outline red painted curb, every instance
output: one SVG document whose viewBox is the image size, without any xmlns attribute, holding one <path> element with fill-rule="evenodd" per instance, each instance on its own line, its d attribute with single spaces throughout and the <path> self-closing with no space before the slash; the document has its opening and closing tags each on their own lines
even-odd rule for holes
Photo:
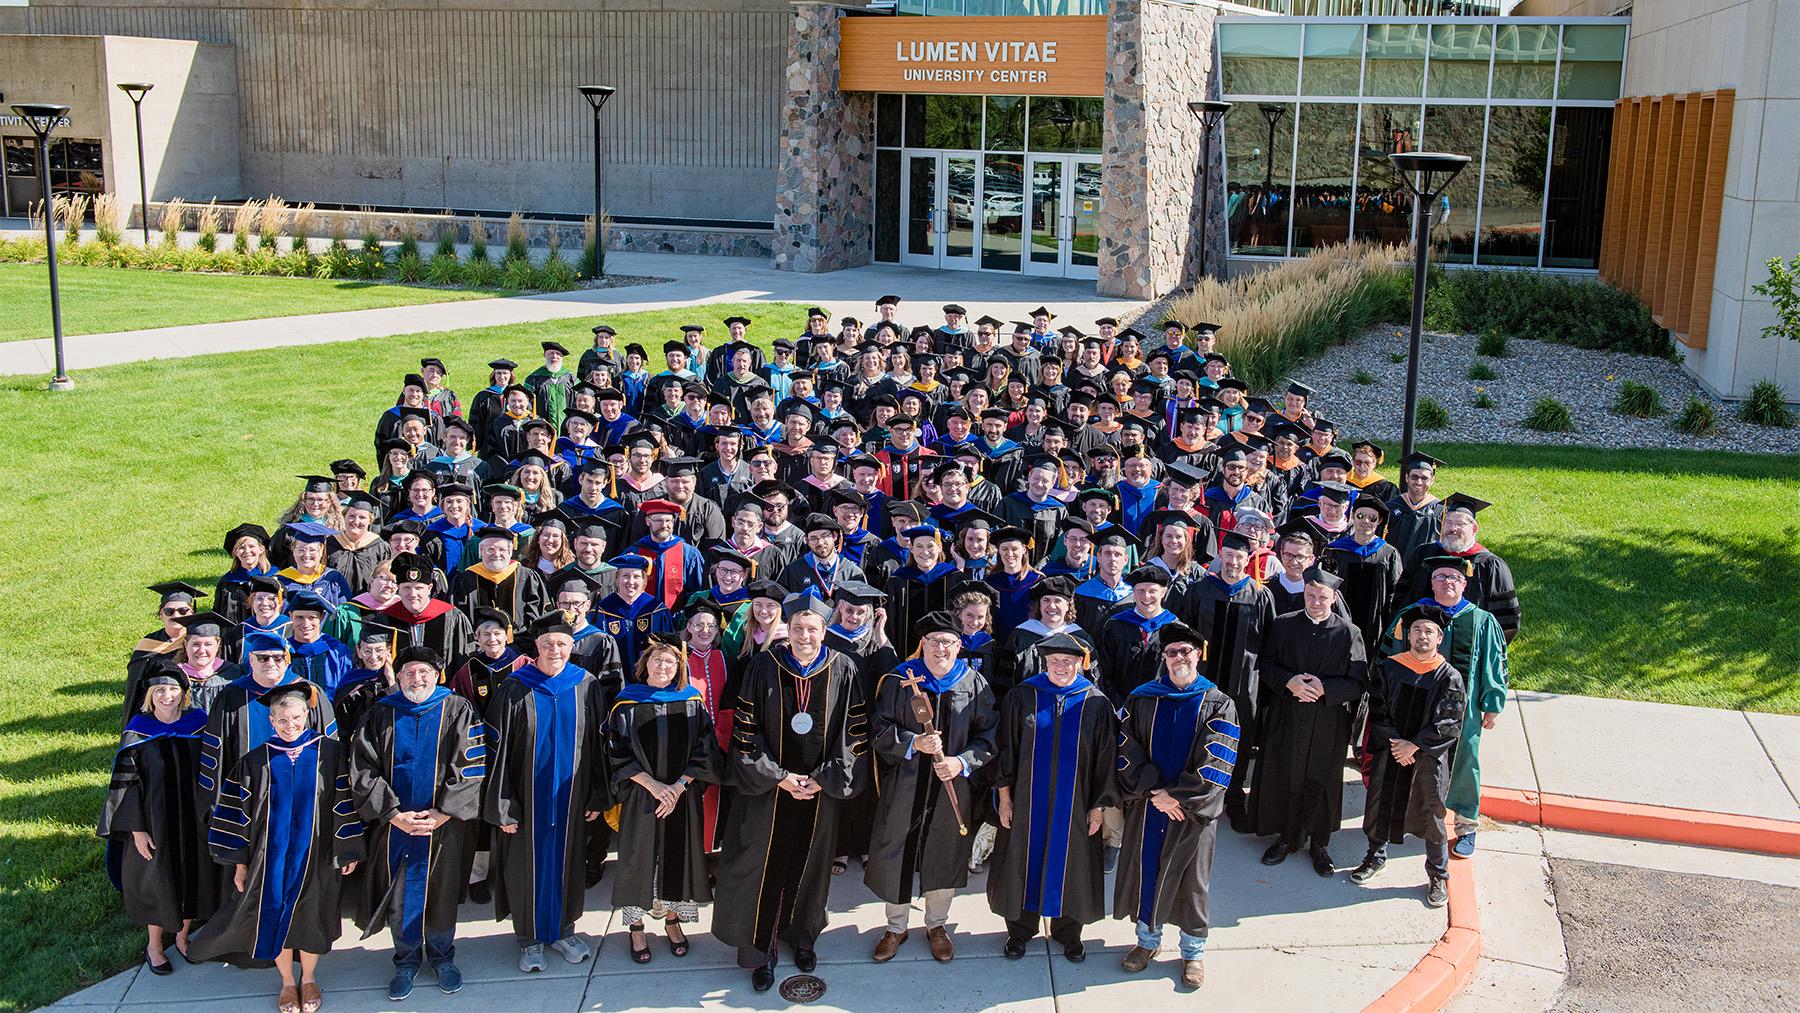
<svg viewBox="0 0 1800 1013">
<path fill-rule="evenodd" d="M 1789 856 L 1800 856 L 1800 822 L 1751 816 L 1497 788 L 1483 788 L 1480 811 L 1497 820 L 1626 837 Z"/>
<path fill-rule="evenodd" d="M 1449 867 L 1447 927 L 1445 933 L 1411 971 L 1365 1008 L 1364 1013 L 1408 1013 L 1412 1011 L 1436 1011 L 1464 986 L 1475 971 L 1481 952 L 1479 901 L 1473 873 L 1475 860 L 1453 860 Z"/>
</svg>

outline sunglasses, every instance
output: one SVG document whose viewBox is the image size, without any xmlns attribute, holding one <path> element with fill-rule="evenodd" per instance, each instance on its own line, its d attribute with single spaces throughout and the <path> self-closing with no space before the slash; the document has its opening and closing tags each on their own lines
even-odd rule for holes
<svg viewBox="0 0 1800 1013">
<path fill-rule="evenodd" d="M 193 609 L 184 607 L 169 607 L 161 609 L 161 615 L 168 617 L 177 617 L 190 615 L 194 614 Z"/>
<path fill-rule="evenodd" d="M 278 662 L 284 659 L 284 654 L 277 652 L 258 652 L 251 654 L 252 661 L 271 662 Z"/>
</svg>

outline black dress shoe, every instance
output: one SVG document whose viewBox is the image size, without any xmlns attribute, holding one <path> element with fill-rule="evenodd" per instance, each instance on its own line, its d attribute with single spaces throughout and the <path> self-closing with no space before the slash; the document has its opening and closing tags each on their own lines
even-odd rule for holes
<svg viewBox="0 0 1800 1013">
<path fill-rule="evenodd" d="M 1320 846 L 1315 846 L 1310 849 L 1309 854 L 1315 871 L 1319 876 L 1328 878 L 1333 876 L 1336 870 L 1334 862 L 1327 848 Z"/>
<path fill-rule="evenodd" d="M 765 965 L 755 969 L 752 974 L 752 981 L 753 989 L 757 992 L 766 992 L 775 984 L 775 974 L 774 969 Z"/>
<path fill-rule="evenodd" d="M 1013 938 L 1009 936 L 1005 941 L 1003 948 L 1003 955 L 1008 959 L 1017 960 L 1025 956 L 1029 940 Z"/>
<path fill-rule="evenodd" d="M 810 948 L 796 948 L 794 954 L 794 965 L 801 973 L 811 973 L 816 969 L 817 959 L 815 950 Z"/>
<path fill-rule="evenodd" d="M 149 963 L 147 959 L 147 966 L 151 973 L 158 976 L 167 976 L 172 974 L 174 970 L 173 962 L 165 960 L 162 964 Z"/>
<path fill-rule="evenodd" d="M 478 904 L 489 904 L 492 899 L 492 892 L 489 884 L 486 879 L 469 885 L 468 894 L 471 901 Z"/>
<path fill-rule="evenodd" d="M 1295 848 L 1283 840 L 1278 839 L 1265 851 L 1260 860 L 1262 865 L 1269 866 L 1280 865 L 1294 852 Z"/>
<path fill-rule="evenodd" d="M 1086 957 L 1085 947 L 1081 940 L 1064 945 L 1064 954 L 1066 959 L 1073 963 L 1079 963 L 1084 961 Z"/>
</svg>

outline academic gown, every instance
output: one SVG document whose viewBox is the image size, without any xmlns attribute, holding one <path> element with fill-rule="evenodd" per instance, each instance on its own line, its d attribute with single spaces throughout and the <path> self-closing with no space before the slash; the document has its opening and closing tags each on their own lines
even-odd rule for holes
<svg viewBox="0 0 1800 1013">
<path fill-rule="evenodd" d="M 518 825 L 515 833 L 492 833 L 495 918 L 511 919 L 517 939 L 542 943 L 558 941 L 584 912 L 584 858 L 590 826 L 584 814 L 603 811 L 611 805 L 604 770 L 604 715 L 599 684 L 587 671 L 571 664 L 552 677 L 531 664 L 521 668 L 501 686 L 486 713 L 488 763 L 484 787 L 483 818 L 495 827 Z"/>
<path fill-rule="evenodd" d="M 1363 828 L 1372 843 L 1401 843 L 1409 832 L 1431 843 L 1443 843 L 1448 836 L 1443 819 L 1451 777 L 1452 759 L 1464 723 L 1465 703 L 1464 682 L 1455 668 L 1439 657 L 1436 663 L 1422 663 L 1409 653 L 1383 659 L 1374 666 L 1370 686 L 1370 733 L 1368 747 L 1372 760 Z M 1420 747 L 1413 764 L 1404 766 L 1393 760 L 1389 746 L 1395 740 L 1411 741 Z"/>
<path fill-rule="evenodd" d="M 191 708 L 167 725 L 149 714 L 138 714 L 126 727 L 112 765 L 112 777 L 96 833 L 106 841 L 107 866 L 115 887 L 121 892 L 125 914 L 134 924 L 178 929 L 184 920 L 207 918 L 217 907 L 220 881 L 206 844 L 210 795 L 199 790 L 197 778 L 205 713 Z M 151 860 L 142 859 L 133 842 L 133 831 L 147 832 L 154 846 Z"/>
<path fill-rule="evenodd" d="M 808 551 L 791 561 L 774 579 L 793 593 L 805 594 L 830 601 L 838 585 L 846 581 L 866 581 L 863 568 L 840 553 L 827 566 L 818 561 L 812 552 Z"/>
<path fill-rule="evenodd" d="M 378 701 L 396 689 L 394 682 L 383 672 L 358 668 L 351 671 L 335 690 L 331 699 L 340 729 L 340 739 L 348 742 L 360 727 L 364 719 Z"/>
<path fill-rule="evenodd" d="M 184 657 L 185 631 L 172 640 L 164 630 L 157 630 L 140 639 L 129 655 L 126 667 L 126 684 L 121 717 L 121 729 L 137 711 L 142 701 L 142 684 L 149 675 L 160 669 L 165 661 L 177 662 Z"/>
<path fill-rule="evenodd" d="M 635 671 L 638 656 L 651 633 L 674 633 L 674 613 L 654 593 L 646 592 L 627 604 L 617 593 L 607 595 L 595 605 L 594 616 L 598 629 L 616 642 L 620 662 L 625 671 Z"/>
<path fill-rule="evenodd" d="M 226 686 L 215 700 L 202 735 L 202 750 L 197 778 L 205 803 L 209 808 L 220 800 L 225 780 L 243 758 L 274 736 L 267 706 L 262 702 L 271 690 L 305 681 L 290 667 L 285 669 L 276 685 L 266 688 L 247 675 Z M 316 686 L 318 702 L 309 715 L 309 726 L 332 738 L 337 736 L 336 714 L 326 691 Z"/>
<path fill-rule="evenodd" d="M 1125 701 L 1120 726 L 1117 781 L 1123 804 L 1124 833 L 1114 887 L 1114 917 L 1160 926 L 1171 922 L 1186 934 L 1206 936 L 1209 929 L 1209 892 L 1217 825 L 1236 760 L 1239 731 L 1236 710 L 1230 698 L 1202 676 L 1183 690 L 1162 678 L 1142 685 Z M 1151 794 L 1161 787 L 1180 804 L 1185 818 L 1175 822 L 1150 803 Z"/>
<path fill-rule="evenodd" d="M 335 697 L 340 684 L 355 666 L 355 660 L 349 647 L 335 639 L 322 634 L 306 644 L 289 639 L 290 666 L 298 674 L 323 690 L 328 696 Z"/>
<path fill-rule="evenodd" d="M 1501 712 L 1505 707 L 1509 678 L 1508 656 L 1500 624 L 1494 615 L 1465 599 L 1446 611 L 1451 618 L 1439 651 L 1461 677 L 1468 711 L 1455 751 L 1449 786 L 1449 806 L 1470 820 L 1477 818 L 1480 787 L 1479 747 L 1482 731 L 1481 714 Z M 1404 650 L 1407 618 L 1424 602 L 1416 602 L 1398 610 L 1381 647 L 1381 656 L 1392 656 Z"/>
<path fill-rule="evenodd" d="M 1045 670 L 1043 657 L 1035 646 L 1054 633 L 1036 619 L 1021 624 L 1007 639 L 1002 647 L 994 652 L 994 663 L 985 673 L 997 700 L 1003 700 L 1026 674 Z M 1084 645 L 1091 655 L 1095 654 L 1094 638 L 1077 624 L 1070 623 L 1054 631 L 1068 634 Z"/>
<path fill-rule="evenodd" d="M 1026 492 L 1015 492 L 1003 498 L 998 505 L 997 515 L 1007 525 L 1020 527 L 1031 533 L 1035 544 L 1029 556 L 1034 563 L 1041 563 L 1055 544 L 1069 513 L 1068 505 L 1054 498 L 1034 502 Z"/>
<path fill-rule="evenodd" d="M 1012 827 L 999 829 L 988 877 L 987 896 L 991 911 L 1013 921 L 1032 915 L 1070 918 L 1087 925 L 1106 917 L 1102 833 L 1088 834 L 1088 811 L 1117 804 L 1115 770 L 1118 745 L 1118 719 L 1107 697 L 1084 676 L 1065 689 L 1055 687 L 1041 673 L 1024 680 L 1002 703 L 996 741 L 996 786 L 1011 789 Z"/>
<path fill-rule="evenodd" d="M 856 661 L 858 687 L 863 700 L 874 701 L 876 697 L 876 683 L 901 662 L 891 645 L 876 646 L 876 629 L 872 623 L 853 631 L 834 623 L 826 627 L 825 645 L 828 649 L 851 657 Z M 868 855 L 875 819 L 878 792 L 872 787 L 841 803 L 837 852 L 839 856 Z"/>
<path fill-rule="evenodd" d="M 1162 664 L 1160 631 L 1179 617 L 1167 607 L 1152 617 L 1146 618 L 1134 607 L 1127 605 L 1115 612 L 1100 627 L 1096 647 L 1096 668 L 1101 686 L 1113 697 L 1123 698 L 1140 685 L 1155 678 Z"/>
<path fill-rule="evenodd" d="M 1433 496 L 1425 505 L 1416 509 L 1402 496 L 1391 497 L 1386 503 L 1390 513 L 1385 539 L 1393 544 L 1403 560 L 1413 559 L 1419 547 L 1438 540 L 1445 508 L 1443 501 Z"/>
<path fill-rule="evenodd" d="M 1304 609 L 1304 581 L 1299 589 L 1290 591 L 1283 583 L 1283 572 L 1278 565 L 1264 582 L 1264 586 L 1269 592 L 1274 614 L 1278 616 Z M 1334 599 L 1331 612 L 1347 621 L 1353 621 L 1343 595 L 1339 594 Z M 1378 636 L 1376 640 L 1364 639 L 1365 645 L 1378 641 Z M 1327 566 L 1334 574 L 1338 571 Z"/>
<path fill-rule="evenodd" d="M 607 768 L 614 796 L 620 804 L 618 839 L 619 862 L 612 890 L 612 906 L 650 909 L 656 900 L 703 903 L 711 899 L 705 848 L 705 786 L 719 782 L 723 758 L 703 696 L 697 688 L 655 690 L 641 682 L 627 685 L 610 709 L 607 728 Z M 692 779 L 671 813 L 658 819 L 656 798 L 630 779 L 641 772 L 669 786 L 685 775 Z"/>
<path fill-rule="evenodd" d="M 498 573 L 489 572 L 484 565 L 478 562 L 456 573 L 452 579 L 451 602 L 473 621 L 476 609 L 491 606 L 507 614 L 516 629 L 524 629 L 537 620 L 547 608 L 550 599 L 542 574 L 534 568 L 524 566 L 515 560 L 509 563 Z"/>
<path fill-rule="evenodd" d="M 1120 607 L 1129 608 L 1132 600 L 1132 586 L 1121 579 L 1120 585 L 1109 587 L 1097 574 L 1076 585 L 1073 600 L 1076 622 L 1082 629 L 1097 632 L 1102 630 L 1107 619 Z"/>
<path fill-rule="evenodd" d="M 343 541 L 343 534 L 331 535 L 327 542 L 328 551 L 326 563 L 328 567 L 339 572 L 346 580 L 354 593 L 362 593 L 368 589 L 371 576 L 377 565 L 392 558 L 392 549 L 386 541 L 376 536 L 358 548 L 350 548 Z"/>
<path fill-rule="evenodd" d="M 215 861 L 224 867 L 226 883 L 231 883 L 236 864 L 248 866 L 244 892 L 233 889 L 218 912 L 190 938 L 190 956 L 197 961 L 223 960 L 239 966 L 267 967 L 287 948 L 318 954 L 328 953 L 341 931 L 341 868 L 364 855 L 363 827 L 356 817 L 343 745 L 314 726 L 297 738 L 294 758 L 268 741 L 245 754 L 224 778 L 210 822 L 209 843 Z"/>
<path fill-rule="evenodd" d="M 778 935 L 809 947 L 826 925 L 826 907 L 842 803 L 864 789 L 867 778 L 868 706 L 857 685 L 856 663 L 849 656 L 826 650 L 803 670 L 784 645 L 757 654 L 742 677 L 735 709 L 733 742 L 728 763 L 735 791 L 717 876 L 717 906 L 712 931 L 721 942 L 739 949 L 740 958 L 771 952 Z M 809 776 L 822 789 L 809 800 L 797 800 L 777 785 L 790 772 Z M 803 685 L 811 727 L 802 733 L 792 726 Z"/>
<path fill-rule="evenodd" d="M 699 549 L 678 535 L 660 543 L 647 535 L 631 546 L 629 551 L 649 559 L 651 564 L 645 589 L 652 596 L 660 599 L 667 609 L 676 609 L 688 594 L 706 586 L 706 563 Z"/>
<path fill-rule="evenodd" d="M 425 702 L 415 704 L 397 690 L 381 698 L 370 710 L 351 742 L 350 785 L 359 816 L 367 823 L 367 858 L 357 874 L 364 892 L 359 905 L 364 939 L 386 926 L 397 936 L 419 942 L 424 931 L 439 933 L 455 930 L 457 910 L 473 859 L 474 823 L 480 817 L 487 758 L 486 727 L 472 704 L 439 685 Z M 427 837 L 401 833 L 389 822 L 398 812 L 435 809 L 452 817 Z M 404 925 L 390 925 L 390 898 L 398 893 Z"/>
<path fill-rule="evenodd" d="M 953 564 L 942 561 L 923 573 L 910 561 L 895 569 L 883 587 L 887 600 L 887 639 L 899 653 L 910 654 L 917 641 L 916 630 L 918 622 L 929 613 L 947 608 L 953 577 L 958 572 Z"/>
<path fill-rule="evenodd" d="M 509 644 L 505 646 L 498 658 L 491 658 L 479 650 L 446 676 L 445 684 L 450 690 L 471 703 L 478 714 L 484 714 L 489 703 L 502 683 L 531 660 Z"/>
<path fill-rule="evenodd" d="M 911 659 L 879 679 L 869 722 L 878 805 L 863 879 L 871 891 L 888 903 L 903 904 L 928 891 L 963 888 L 968 882 L 974 812 L 973 777 L 991 761 L 995 750 L 996 704 L 986 679 L 960 658 L 944 676 L 933 676 L 922 659 Z M 914 689 L 905 682 L 916 678 L 931 705 L 934 726 L 941 738 L 945 755 L 961 760 L 965 771 L 948 783 L 937 778 L 933 758 L 916 753 L 912 744 L 924 728 L 913 713 Z M 953 791 L 964 822 L 960 829 L 945 791 Z"/>
<path fill-rule="evenodd" d="M 1339 599 L 1344 602 L 1365 644 L 1377 643 L 1383 631 L 1383 622 L 1392 610 L 1402 579 L 1402 559 L 1396 547 L 1377 536 L 1366 545 L 1358 545 L 1352 536 L 1346 535 L 1331 542 L 1325 550 L 1325 567 L 1344 579 Z"/>
<path fill-rule="evenodd" d="M 476 651 L 473 628 L 468 616 L 454 607 L 450 602 L 433 597 L 421 613 L 413 613 L 398 599 L 378 610 L 384 624 L 394 628 L 396 632 L 394 651 L 408 645 L 423 645 L 434 650 L 444 659 L 447 668 L 454 668 Z"/>
<path fill-rule="evenodd" d="M 1259 713 L 1260 687 L 1257 672 L 1264 631 L 1271 625 L 1276 615 L 1267 589 L 1246 576 L 1239 586 L 1227 585 L 1219 575 L 1209 573 L 1192 584 L 1173 609 L 1206 639 L 1209 648 L 1201 672 L 1233 700 L 1242 732 L 1238 749 L 1242 757 L 1234 769 L 1232 792 L 1241 803 L 1250 761 L 1255 755 L 1260 717 Z M 1228 806 L 1236 804 L 1228 797 Z"/>
<path fill-rule="evenodd" d="M 1438 542 L 1434 541 L 1422 546 L 1407 558 L 1405 569 L 1408 586 L 1403 601 L 1416 601 L 1431 596 L 1430 573 L 1423 560 L 1440 555 L 1457 555 L 1468 560 L 1474 570 L 1464 589 L 1464 598 L 1491 613 L 1498 622 L 1507 644 L 1511 642 L 1520 628 L 1520 607 L 1513 575 L 1508 564 L 1500 557 L 1478 543 L 1465 553 L 1451 553 Z"/>
<path fill-rule="evenodd" d="M 1368 662 L 1359 628 L 1332 613 L 1317 624 L 1300 611 L 1278 616 L 1266 633 L 1259 666 L 1263 697 L 1263 723 L 1258 735 L 1261 747 L 1248 810 L 1255 835 L 1280 835 L 1296 847 L 1306 839 L 1324 846 L 1342 822 L 1343 767 L 1351 737 L 1353 715 L 1367 687 Z M 1300 672 L 1317 676 L 1324 685 L 1325 697 L 1306 704 L 1295 698 L 1285 684 Z"/>
</svg>

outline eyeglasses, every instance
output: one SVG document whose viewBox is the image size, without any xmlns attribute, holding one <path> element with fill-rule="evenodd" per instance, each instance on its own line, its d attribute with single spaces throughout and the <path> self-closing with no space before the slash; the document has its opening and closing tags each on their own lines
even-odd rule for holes
<svg viewBox="0 0 1800 1013">
<path fill-rule="evenodd" d="M 1431 576 L 1431 581 L 1438 582 L 1455 583 L 1466 582 L 1467 578 L 1463 575 L 1459 574 L 1435 574 Z"/>
<path fill-rule="evenodd" d="M 277 652 L 257 652 L 250 655 L 252 661 L 269 662 L 278 662 L 284 659 L 284 654 Z"/>
<path fill-rule="evenodd" d="M 1192 656 L 1197 653 L 1196 649 L 1190 646 L 1177 646 L 1164 649 L 1163 653 L 1165 657 L 1178 658 Z"/>
</svg>

